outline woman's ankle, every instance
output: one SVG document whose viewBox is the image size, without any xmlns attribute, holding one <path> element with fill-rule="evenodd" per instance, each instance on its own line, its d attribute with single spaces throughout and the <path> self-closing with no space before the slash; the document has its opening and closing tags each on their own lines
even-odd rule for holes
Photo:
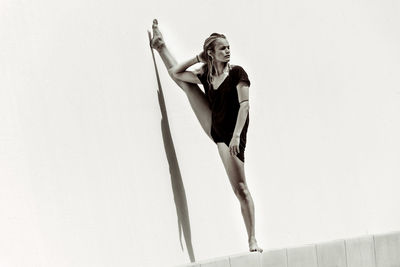
<svg viewBox="0 0 400 267">
<path fill-rule="evenodd" d="M 256 237 L 254 236 L 250 236 L 248 239 L 249 244 L 251 242 L 257 242 Z"/>
</svg>

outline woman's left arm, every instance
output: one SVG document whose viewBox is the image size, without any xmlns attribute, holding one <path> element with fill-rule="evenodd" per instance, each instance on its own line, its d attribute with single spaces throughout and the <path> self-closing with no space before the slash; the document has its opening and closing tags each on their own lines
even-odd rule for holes
<svg viewBox="0 0 400 267">
<path fill-rule="evenodd" d="M 242 82 L 241 82 L 237 85 L 238 99 L 240 104 L 240 108 L 239 109 L 236 123 L 231 141 L 229 147 L 231 155 L 234 156 L 240 152 L 239 143 L 240 145 L 240 136 L 246 121 L 249 110 L 249 87 L 246 83 Z"/>
</svg>

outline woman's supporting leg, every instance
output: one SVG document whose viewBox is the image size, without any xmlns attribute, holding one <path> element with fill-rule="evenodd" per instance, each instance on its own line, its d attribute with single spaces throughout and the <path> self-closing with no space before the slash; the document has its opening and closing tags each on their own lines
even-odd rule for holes
<svg viewBox="0 0 400 267">
<path fill-rule="evenodd" d="M 198 85 L 190 83 L 185 82 L 178 80 L 171 76 L 171 77 L 181 89 L 185 92 L 191 106 L 204 131 L 211 139 L 211 110 L 207 99 L 205 95 Z M 152 25 L 153 33 L 153 37 L 151 43 L 152 48 L 157 50 L 165 65 L 167 69 L 169 69 L 178 63 L 177 62 L 168 49 L 159 30 L 157 20 L 154 20 Z"/>
<path fill-rule="evenodd" d="M 252 197 L 247 186 L 245 175 L 244 167 L 244 163 L 239 159 L 235 156 L 231 156 L 228 146 L 224 143 L 217 143 L 219 153 L 224 165 L 225 169 L 230 181 L 232 188 L 240 203 L 242 215 L 244 220 L 248 236 L 249 248 L 250 251 L 257 251 L 262 252 L 263 250 L 257 246 L 257 242 L 255 236 L 255 220 L 254 205 Z"/>
</svg>

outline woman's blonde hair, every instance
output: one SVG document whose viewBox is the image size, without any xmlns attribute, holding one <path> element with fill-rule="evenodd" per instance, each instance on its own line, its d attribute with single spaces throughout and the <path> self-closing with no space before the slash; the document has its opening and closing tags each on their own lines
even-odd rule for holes
<svg viewBox="0 0 400 267">
<path fill-rule="evenodd" d="M 217 33 L 212 33 L 205 41 L 203 46 L 203 50 L 204 58 L 205 56 L 207 63 L 203 66 L 207 68 L 207 81 L 210 87 L 211 85 L 212 80 L 213 82 L 213 76 L 217 74 L 216 68 L 214 64 L 213 57 L 211 57 L 208 53 L 208 51 L 215 51 L 216 41 L 217 39 L 221 38 L 226 39 L 225 35 Z M 231 69 L 231 67 L 229 63 L 228 64 L 229 69 Z"/>
</svg>

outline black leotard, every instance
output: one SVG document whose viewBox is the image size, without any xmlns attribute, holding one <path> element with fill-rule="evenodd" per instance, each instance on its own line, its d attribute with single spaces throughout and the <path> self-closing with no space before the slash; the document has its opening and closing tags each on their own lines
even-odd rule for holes
<svg viewBox="0 0 400 267">
<path fill-rule="evenodd" d="M 212 85 L 209 85 L 207 81 L 207 69 L 206 65 L 202 73 L 196 74 L 203 86 L 207 97 L 209 101 L 212 114 L 212 120 L 211 135 L 215 143 L 221 142 L 225 143 L 228 147 L 233 135 L 233 132 L 236 124 L 239 108 L 240 106 L 236 87 L 239 82 L 243 82 L 250 86 L 250 82 L 247 74 L 241 66 L 236 65 L 231 67 L 228 75 L 217 89 L 213 89 Z M 249 115 L 248 115 L 240 136 L 240 152 L 237 156 L 240 160 L 244 162 L 244 153 L 246 145 L 246 138 L 249 121 Z"/>
</svg>

